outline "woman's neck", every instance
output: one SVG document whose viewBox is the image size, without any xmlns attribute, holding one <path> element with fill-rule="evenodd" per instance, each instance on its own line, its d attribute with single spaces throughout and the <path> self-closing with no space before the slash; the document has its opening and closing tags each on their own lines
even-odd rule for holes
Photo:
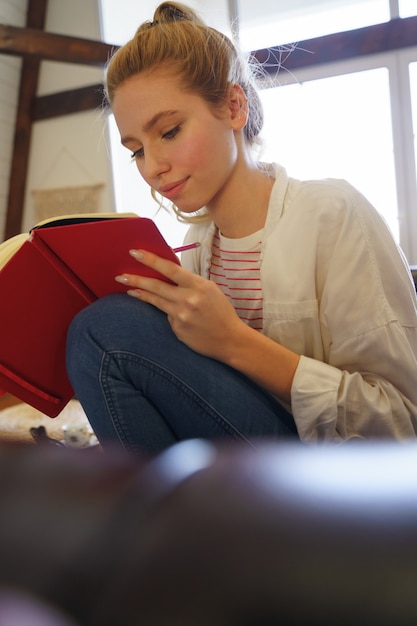
<svg viewBox="0 0 417 626">
<path fill-rule="evenodd" d="M 249 164 L 245 163 L 243 167 L 238 165 L 230 182 L 222 197 L 218 198 L 208 209 L 218 229 L 226 238 L 240 238 L 251 234 L 263 228 L 266 220 L 271 192 L 274 180 L 261 170 L 253 163 Z"/>
</svg>

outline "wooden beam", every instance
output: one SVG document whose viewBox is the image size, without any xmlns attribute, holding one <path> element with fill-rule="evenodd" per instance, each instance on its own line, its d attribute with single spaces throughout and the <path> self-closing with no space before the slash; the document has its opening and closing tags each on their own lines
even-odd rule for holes
<svg viewBox="0 0 417 626">
<path fill-rule="evenodd" d="M 33 121 L 37 121 L 89 110 L 102 108 L 104 101 L 103 83 L 88 86 L 63 92 L 37 97 L 34 102 L 33 115 Z"/>
<path fill-rule="evenodd" d="M 37 90 L 40 61 L 35 58 L 24 58 L 22 62 L 19 93 L 14 140 L 8 199 L 8 206 L 4 236 L 7 239 L 21 232 L 29 158 L 32 124 L 32 103 Z M 43 29 L 45 23 L 48 0 L 29 0 L 27 16 L 27 27 Z"/>
<path fill-rule="evenodd" d="M 253 53 L 254 58 L 262 65 L 268 74 L 274 75 L 281 71 L 293 71 L 301 68 L 355 58 L 394 50 L 417 45 L 417 17 L 399 18 L 388 22 L 345 32 L 333 34 L 286 45 L 259 50 Z"/>
<path fill-rule="evenodd" d="M 96 66 L 104 66 L 112 54 L 116 51 L 117 47 L 103 42 L 51 33 L 33 28 L 22 28 L 4 25 L 0 25 L 0 53 L 28 57 L 36 59 Z"/>
</svg>

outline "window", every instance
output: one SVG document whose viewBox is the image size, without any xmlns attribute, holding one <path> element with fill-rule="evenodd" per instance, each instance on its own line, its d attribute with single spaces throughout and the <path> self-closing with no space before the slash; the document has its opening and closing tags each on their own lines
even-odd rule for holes
<svg viewBox="0 0 417 626">
<path fill-rule="evenodd" d="M 261 96 L 265 112 L 265 149 L 261 157 L 266 160 L 278 160 L 287 170 L 289 175 L 301 178 L 320 178 L 324 177 L 345 178 L 360 190 L 385 217 L 398 241 L 399 237 L 398 213 L 392 139 L 388 71 L 385 67 L 347 74 L 263 90 Z"/>
<path fill-rule="evenodd" d="M 409 196 L 410 194 L 408 217 L 408 229 L 410 241 L 410 246 L 411 250 L 416 250 L 417 246 L 417 158 L 417 62 L 414 62 L 409 65 L 410 86 L 412 115 L 412 133 L 414 149 L 409 148 L 410 160 L 410 186 Z M 414 254 L 410 253 L 411 263 L 417 266 L 417 253 Z"/>
<path fill-rule="evenodd" d="M 282 0 L 278 2 L 274 0 L 238 0 L 240 44 L 244 50 L 254 50 L 304 40 L 336 32 L 345 31 L 390 20 L 389 0 L 316 0 L 312 2 L 308 0 Z"/>
<path fill-rule="evenodd" d="M 402 18 L 413 16 L 417 15 L 417 1 L 415 0 L 399 0 L 399 13 Z"/>
<path fill-rule="evenodd" d="M 414 149 L 416 172 L 416 180 L 417 178 L 417 157 L 416 159 L 417 151 L 417 62 L 410 64 L 409 68 L 410 78 L 410 86 L 412 109 L 413 131 L 414 145 Z"/>
</svg>

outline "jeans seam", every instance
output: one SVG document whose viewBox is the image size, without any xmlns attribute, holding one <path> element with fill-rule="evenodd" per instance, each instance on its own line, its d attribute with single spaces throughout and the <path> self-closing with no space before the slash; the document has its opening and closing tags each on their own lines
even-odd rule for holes
<svg viewBox="0 0 417 626">
<path fill-rule="evenodd" d="M 253 445 L 243 434 L 200 395 L 170 370 L 149 358 L 126 351 L 110 351 L 103 354 L 100 366 L 99 378 L 108 411 L 114 428 L 121 443 L 124 444 L 119 432 L 121 432 L 130 445 L 135 446 L 135 442 L 130 439 L 118 417 L 114 409 L 106 374 L 112 361 L 119 359 L 134 362 L 140 362 L 142 366 L 146 367 L 152 374 L 163 377 L 187 395 L 190 400 L 201 410 L 202 410 L 215 422 L 219 425 L 234 439 L 238 441 L 243 441 L 253 447 Z"/>
</svg>

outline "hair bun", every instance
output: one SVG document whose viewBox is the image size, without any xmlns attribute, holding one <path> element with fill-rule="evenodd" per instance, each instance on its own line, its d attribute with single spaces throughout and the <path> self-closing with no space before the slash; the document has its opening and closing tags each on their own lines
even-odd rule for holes
<svg viewBox="0 0 417 626">
<path fill-rule="evenodd" d="M 164 2 L 159 5 L 155 11 L 153 23 L 170 23 L 184 20 L 187 21 L 191 21 L 197 23 L 202 23 L 195 12 L 191 9 L 179 3 L 173 2 Z"/>
</svg>

